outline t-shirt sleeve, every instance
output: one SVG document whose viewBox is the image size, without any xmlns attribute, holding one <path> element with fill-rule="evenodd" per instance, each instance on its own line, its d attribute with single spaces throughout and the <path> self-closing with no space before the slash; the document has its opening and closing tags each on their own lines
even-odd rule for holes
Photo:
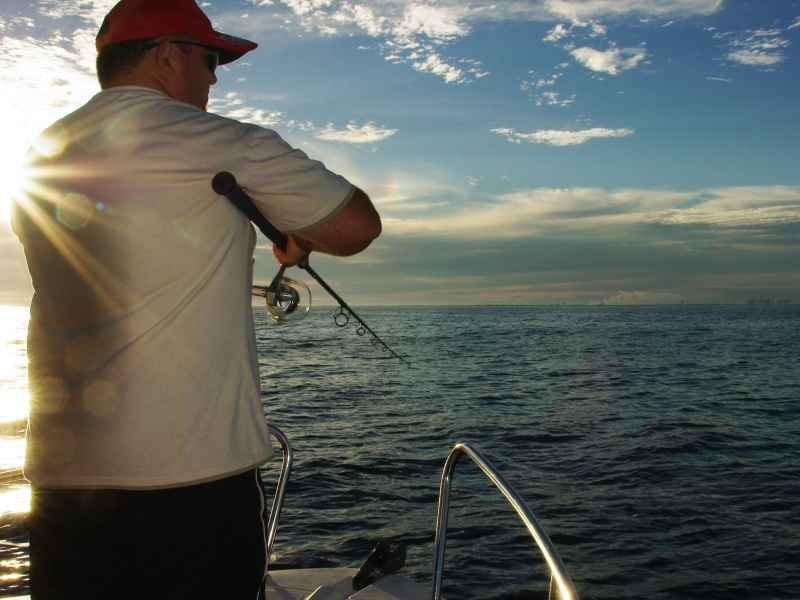
<svg viewBox="0 0 800 600">
<path fill-rule="evenodd" d="M 253 125 L 249 132 L 247 143 L 242 146 L 246 153 L 241 163 L 246 166 L 237 181 L 253 200 L 264 216 L 278 229 L 287 233 L 302 232 L 319 226 L 334 216 L 350 199 L 355 191 L 353 185 L 343 177 L 328 170 L 323 163 L 311 159 L 303 152 L 290 146 L 276 132 Z"/>
</svg>

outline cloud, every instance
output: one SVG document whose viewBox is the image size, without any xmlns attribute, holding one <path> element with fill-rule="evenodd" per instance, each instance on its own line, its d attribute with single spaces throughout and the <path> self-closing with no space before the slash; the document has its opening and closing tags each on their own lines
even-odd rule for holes
<svg viewBox="0 0 800 600">
<path fill-rule="evenodd" d="M 687 225 L 696 224 L 711 225 L 719 227 L 741 227 L 748 228 L 791 224 L 800 222 L 800 206 L 794 205 L 784 206 L 757 207 L 719 212 L 712 211 L 707 208 L 691 209 L 674 209 L 653 217 L 649 222 L 671 225 Z"/>
<path fill-rule="evenodd" d="M 749 31 L 732 38 L 729 43 L 731 49 L 725 57 L 743 65 L 765 68 L 773 67 L 787 60 L 785 49 L 789 47 L 790 42 L 782 37 L 783 30 L 763 30 Z"/>
<path fill-rule="evenodd" d="M 457 84 L 475 80 L 487 75 L 477 60 L 465 59 L 460 61 L 444 57 L 439 50 L 454 40 L 467 36 L 471 31 L 465 22 L 469 12 L 468 8 L 460 5 L 446 6 L 432 6 L 413 4 L 406 7 L 401 18 L 390 25 L 388 39 L 381 45 L 388 60 L 397 63 L 410 63 L 415 71 L 439 76 L 447 83 Z M 457 64 L 468 65 L 463 69 Z"/>
<path fill-rule="evenodd" d="M 527 93 L 537 106 L 552 106 L 565 107 L 569 106 L 577 99 L 575 94 L 565 97 L 553 90 L 543 90 L 543 88 L 549 88 L 555 86 L 557 81 L 563 74 L 562 72 L 557 72 L 551 75 L 523 81 L 520 86 L 520 90 Z M 564 63 L 558 67 L 564 69 L 568 65 Z M 534 71 L 528 74 L 534 75 Z"/>
<path fill-rule="evenodd" d="M 324 36 L 342 36 L 364 34 L 378 41 L 377 46 L 387 60 L 400 64 L 408 64 L 416 71 L 434 75 L 449 83 L 457 84 L 473 81 L 487 74 L 476 60 L 447 57 L 443 51 L 450 44 L 471 34 L 471 21 L 484 17 L 491 19 L 493 8 L 480 2 L 464 3 L 449 0 L 434 4 L 397 0 L 393 0 L 372 4 L 333 0 L 282 0 L 282 2 L 258 3 L 248 18 L 248 26 L 262 35 L 265 29 L 276 28 L 277 21 L 284 30 L 296 29 L 303 32 L 316 32 Z M 282 6 L 292 13 L 282 22 L 278 17 Z"/>
<path fill-rule="evenodd" d="M 399 130 L 380 127 L 371 122 L 359 126 L 353 122 L 349 123 L 344 129 L 336 129 L 334 125 L 330 123 L 323 127 L 319 127 L 310 121 L 299 121 L 290 119 L 284 112 L 251 107 L 237 92 L 228 92 L 223 97 L 210 99 L 209 106 L 212 111 L 226 117 L 272 129 L 279 128 L 287 130 L 298 130 L 310 133 L 316 138 L 322 140 L 343 142 L 357 144 L 368 144 L 382 141 L 394 135 Z"/>
<path fill-rule="evenodd" d="M 244 122 L 255 124 L 264 127 L 274 127 L 279 124 L 284 124 L 289 122 L 281 111 L 272 111 L 248 106 L 244 100 L 235 92 L 228 92 L 225 96 L 218 98 L 212 97 L 209 102 L 209 110 L 226 117 Z"/>
<path fill-rule="evenodd" d="M 548 11 L 555 15 L 577 20 L 618 17 L 627 15 L 660 16 L 658 17 L 672 16 L 683 17 L 713 14 L 722 8 L 723 0 L 545 0 L 544 4 Z"/>
<path fill-rule="evenodd" d="M 572 24 L 567 26 L 562 23 L 555 25 L 542 40 L 555 44 L 569 53 L 577 63 L 595 72 L 608 74 L 616 76 L 625 71 L 634 69 L 642 64 L 646 64 L 647 53 L 644 42 L 636 47 L 619 48 L 615 43 L 609 41 L 607 50 L 600 50 L 594 47 L 599 39 L 606 39 L 609 29 L 604 25 L 595 21 L 587 21 L 573 20 Z M 593 45 L 586 45 L 589 41 Z"/>
<path fill-rule="evenodd" d="M 470 34 L 476 25 L 504 21 L 551 23 L 564 18 L 572 25 L 556 24 L 545 40 L 556 43 L 571 37 L 579 29 L 594 38 L 606 36 L 607 28 L 600 20 L 631 16 L 676 18 L 711 14 L 721 9 L 723 0 L 506 0 L 499 2 L 484 0 L 443 0 L 423 2 L 416 0 L 383 0 L 369 3 L 350 0 L 251 0 L 253 7 L 247 23 L 254 35 L 277 29 L 305 34 L 315 32 L 323 36 L 342 36 L 364 34 L 378 41 L 377 47 L 387 60 L 400 64 L 407 64 L 417 71 L 439 77 L 447 84 L 460 84 L 474 81 L 489 74 L 477 61 L 468 57 L 449 57 L 444 50 Z M 643 51 L 631 48 L 609 50 L 604 53 L 586 47 L 582 63 L 593 69 L 614 74 L 637 66 L 644 59 Z M 472 68 L 463 67 L 464 58 Z"/>
<path fill-rule="evenodd" d="M 66 31 L 52 34 L 43 39 L 37 39 L 31 32 L 31 24 L 25 19 L 9 19 L 2 22 L 3 35 L 0 39 L 0 51 L 4 59 L 0 62 L 0 113 L 7 116 L 3 126 L 4 140 L 0 155 L 0 207 L 7 197 L 9 182 L 15 180 L 24 152 L 35 136 L 53 121 L 78 107 L 100 90 L 94 72 L 94 44 L 87 29 L 80 29 L 70 34 Z M 52 18 L 60 18 L 68 3 L 51 7 L 60 11 Z M 42 16 L 37 21 L 37 27 L 48 20 Z"/>
<path fill-rule="evenodd" d="M 537 106 L 544 106 L 542 105 L 553 106 L 566 107 L 570 105 L 574 102 L 575 98 L 574 94 L 566 98 L 561 97 L 558 92 L 548 91 L 542 93 L 534 99 Z"/>
<path fill-rule="evenodd" d="M 438 6 L 419 4 L 410 4 L 404 11 L 402 21 L 394 27 L 393 34 L 400 36 L 411 36 L 422 35 L 431 39 L 443 41 L 453 39 L 467 35 L 471 31 L 464 21 L 465 11 L 458 6 Z"/>
<path fill-rule="evenodd" d="M 87 3 L 82 0 L 60 0 L 57 2 L 35 2 L 37 15 L 49 19 L 61 20 L 67 18 L 78 17 L 92 29 L 95 33 L 100 26 L 104 17 L 117 2 L 119 0 L 96 0 L 91 3 Z"/>
<path fill-rule="evenodd" d="M 570 30 L 562 24 L 557 24 L 548 34 L 544 39 L 544 41 L 556 43 L 566 38 L 570 35 Z"/>
<path fill-rule="evenodd" d="M 331 0 L 282 0 L 295 14 L 304 15 L 315 12 L 320 9 L 326 8 L 332 5 Z"/>
<path fill-rule="evenodd" d="M 612 48 L 602 51 L 587 47 L 572 49 L 569 53 L 581 64 L 591 70 L 616 75 L 623 71 L 634 69 L 646 58 L 647 54 L 643 48 Z"/>
<path fill-rule="evenodd" d="M 515 143 L 528 142 L 546 144 L 554 146 L 566 146 L 582 144 L 594 139 L 626 137 L 635 134 L 634 130 L 626 128 L 615 129 L 601 128 L 594 128 L 576 131 L 548 130 L 542 130 L 530 133 L 522 133 L 510 128 L 498 128 L 490 130 L 494 133 L 505 135 L 510 142 Z"/>
<path fill-rule="evenodd" d="M 708 230 L 724 231 L 745 228 L 774 230 L 787 225 L 800 225 L 800 186 L 746 186 L 702 189 L 689 191 L 632 189 L 609 190 L 598 188 L 538 188 L 518 191 L 494 197 L 480 206 L 472 206 L 467 210 L 410 221 L 399 220 L 388 225 L 386 229 L 393 234 L 455 237 L 467 239 L 492 239 L 501 230 L 505 238 L 527 238 L 535 236 L 566 236 L 591 231 L 593 238 L 615 240 L 623 230 L 629 236 L 635 236 L 636 227 L 646 228 L 656 226 L 697 231 L 698 240 L 705 242 Z"/>
<path fill-rule="evenodd" d="M 800 223 L 800 188 L 792 186 L 747 187 L 723 188 L 703 192 L 684 205 L 680 205 L 654 214 L 645 221 L 667 225 L 703 225 L 721 228 L 762 228 Z"/>
<path fill-rule="evenodd" d="M 386 139 L 397 133 L 396 129 L 381 128 L 376 126 L 372 122 L 359 126 L 354 123 L 348 124 L 344 130 L 337 130 L 331 123 L 313 135 L 318 139 L 351 143 L 375 143 Z"/>
<path fill-rule="evenodd" d="M 723 0 L 551 0 L 490 2 L 486 0 L 440 0 L 436 2 L 420 2 L 416 0 L 387 0 L 371 3 L 348 0 L 251 0 L 253 14 L 248 15 L 253 34 L 279 28 L 289 31 L 294 28 L 303 33 L 316 32 L 325 36 L 344 36 L 362 33 L 379 41 L 377 46 L 387 59 L 397 63 L 411 65 L 415 70 L 440 77 L 447 83 L 457 84 L 472 81 L 488 74 L 475 60 L 476 69 L 464 69 L 459 66 L 461 59 L 445 56 L 445 48 L 469 35 L 477 24 L 505 21 L 524 21 L 549 22 L 565 18 L 572 26 L 557 23 L 544 40 L 556 43 L 565 40 L 581 29 L 591 37 L 605 37 L 608 28 L 599 21 L 632 16 L 642 18 L 683 18 L 713 14 L 723 8 Z M 644 59 L 643 52 L 638 48 L 612 49 L 604 52 L 581 47 L 579 61 L 593 70 L 615 74 L 635 67 Z M 759 58 L 742 50 L 731 58 L 752 61 Z M 280 19 L 287 10 L 287 19 Z"/>
</svg>

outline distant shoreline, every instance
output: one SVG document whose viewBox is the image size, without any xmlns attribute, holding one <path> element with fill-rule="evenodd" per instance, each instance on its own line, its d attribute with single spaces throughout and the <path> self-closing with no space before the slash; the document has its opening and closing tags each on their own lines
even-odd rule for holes
<svg viewBox="0 0 800 600">
<path fill-rule="evenodd" d="M 533 308 L 538 307 L 653 307 L 657 306 L 670 307 L 681 307 L 714 306 L 718 307 L 731 306 L 750 306 L 769 307 L 798 306 L 793 301 L 758 302 L 747 301 L 736 303 L 731 302 L 723 303 L 695 303 L 689 302 L 667 303 L 564 303 L 472 303 L 450 304 L 359 304 L 351 303 L 352 307 L 373 308 L 428 308 L 451 307 L 529 307 Z M 337 308 L 337 304 L 320 303 L 315 302 L 312 308 Z M 0 304 L 0 308 L 11 308 L 28 309 L 29 305 L 10 305 Z M 254 308 L 263 308 L 263 303 L 259 302 L 250 305 Z"/>
</svg>

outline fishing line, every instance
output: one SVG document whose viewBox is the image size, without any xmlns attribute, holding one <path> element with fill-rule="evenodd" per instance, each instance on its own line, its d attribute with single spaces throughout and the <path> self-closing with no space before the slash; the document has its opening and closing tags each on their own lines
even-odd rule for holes
<svg viewBox="0 0 800 600">
<path fill-rule="evenodd" d="M 254 294 L 266 297 L 271 318 L 276 321 L 302 318 L 307 313 L 310 306 L 310 292 L 307 301 L 302 300 L 304 284 L 283 278 L 283 265 L 269 287 L 253 286 Z M 282 250 L 286 249 L 287 238 L 264 217 L 247 194 L 237 183 L 234 175 L 228 172 L 220 172 L 212 179 L 212 188 L 218 194 L 224 196 L 241 211 L 274 243 Z M 308 263 L 298 266 L 303 269 L 340 304 L 334 314 L 334 323 L 341 328 L 347 326 L 351 318 L 356 321 L 356 333 L 359 337 L 370 333 L 372 343 L 380 346 L 382 350 L 410 368 L 413 366 L 388 346 L 361 318 L 316 272 Z M 296 315 L 282 319 L 287 315 Z M 300 313 L 296 312 L 301 307 Z"/>
</svg>

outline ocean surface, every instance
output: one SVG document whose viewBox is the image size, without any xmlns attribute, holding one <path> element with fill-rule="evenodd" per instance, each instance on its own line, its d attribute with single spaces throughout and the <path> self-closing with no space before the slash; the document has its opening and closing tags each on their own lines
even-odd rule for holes
<svg viewBox="0 0 800 600">
<path fill-rule="evenodd" d="M 583 599 L 674 599 L 799 598 L 800 591 L 800 305 L 740 306 L 554 307 L 375 307 L 355 309 L 382 340 L 414 366 L 408 368 L 350 325 L 336 327 L 331 308 L 315 306 L 302 323 L 271 325 L 262 310 L 256 310 L 265 413 L 292 441 L 296 460 L 270 569 L 309 566 L 358 566 L 378 539 L 406 542 L 409 556 L 403 571 L 427 586 L 431 581 L 439 483 L 446 457 L 457 442 L 470 442 L 493 463 L 525 500 L 549 534 Z M 447 598 L 547 598 L 548 577 L 529 533 L 503 497 L 467 457 L 461 457 L 453 481 L 443 592 Z M 11 511 L 0 517 L 0 595 L 27 593 L 24 515 Z M 264 470 L 271 489 L 278 464 Z"/>
</svg>

